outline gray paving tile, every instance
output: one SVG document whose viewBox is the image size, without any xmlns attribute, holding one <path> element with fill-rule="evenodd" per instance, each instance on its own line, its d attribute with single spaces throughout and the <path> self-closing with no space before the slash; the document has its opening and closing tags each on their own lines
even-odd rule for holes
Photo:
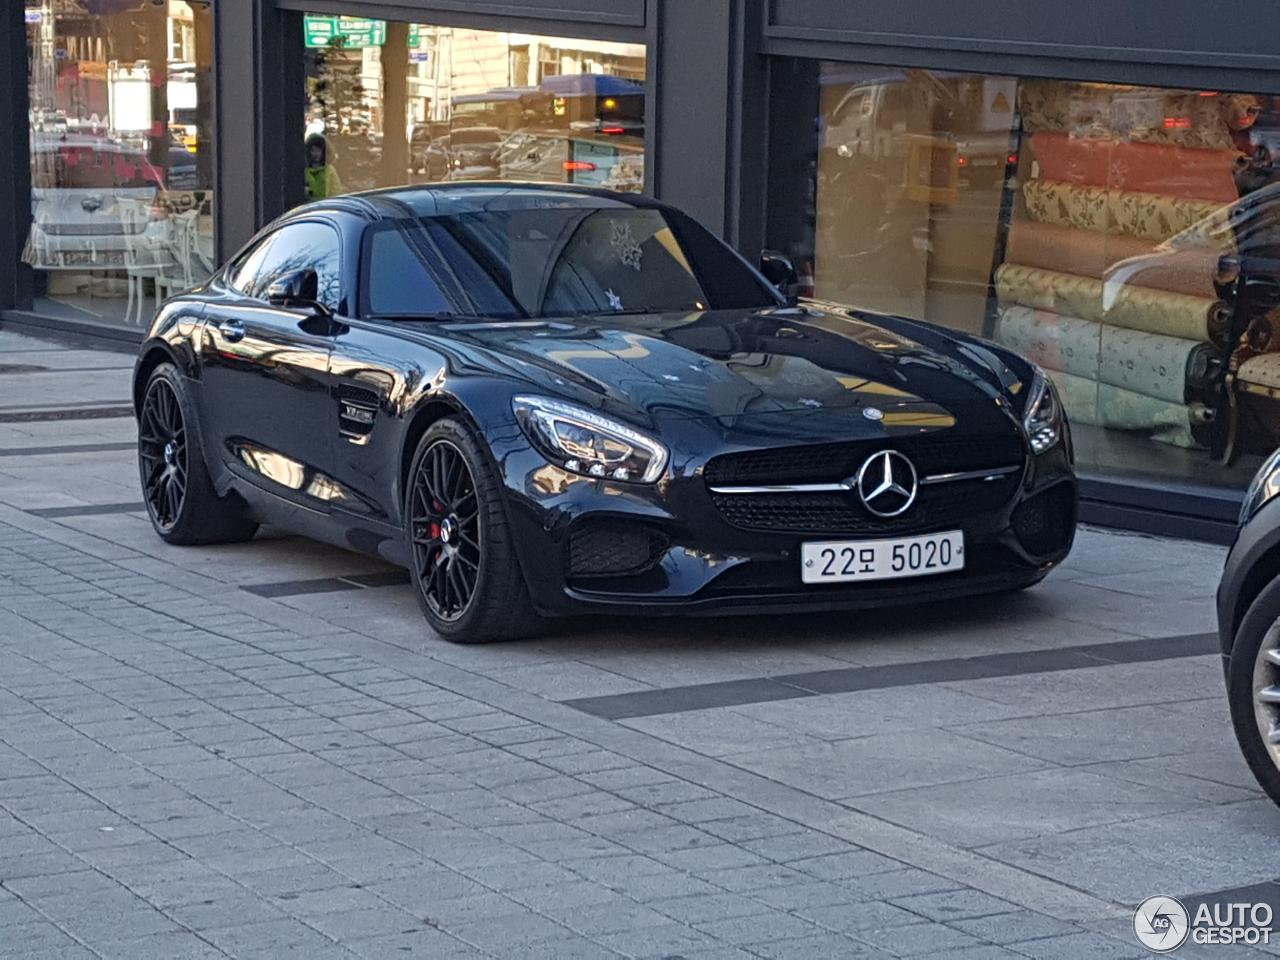
<svg viewBox="0 0 1280 960">
<path fill-rule="evenodd" d="M 926 733 L 883 734 L 864 738 L 734 755 L 733 763 L 753 772 L 827 798 L 844 798 L 970 780 L 980 777 L 1027 772 L 1046 766 L 1046 762 L 1015 751 L 942 731 Z"/>
<path fill-rule="evenodd" d="M 897 956 L 905 957 L 920 956 L 949 957 L 962 950 L 990 945 L 977 937 L 942 923 L 926 923 L 878 930 L 860 931 L 858 937 Z"/>
<path fill-rule="evenodd" d="M 957 890 L 911 895 L 891 900 L 893 904 L 936 921 L 951 921 L 1011 912 L 1016 908 L 1014 904 L 975 890 L 963 889 Z"/>
<path fill-rule="evenodd" d="M 1011 944 L 1023 940 L 1046 939 L 1084 932 L 1079 926 L 1046 915 L 1024 910 L 951 921 L 951 925 L 984 940 L 997 944 Z"/>
<path fill-rule="evenodd" d="M 783 940 L 795 940 L 821 934 L 824 930 L 815 923 L 800 917 L 776 911 L 768 911 L 749 916 L 734 917 L 701 922 L 693 924 L 695 928 L 718 939 L 735 945 L 746 946 Z"/>
<path fill-rule="evenodd" d="M 1204 729 L 1198 726 L 1182 730 L 1172 736 L 1168 714 L 1154 706 L 1136 706 L 1053 716 L 1031 717 L 956 727 L 965 736 L 1059 764 L 1081 764 L 1107 760 L 1137 759 L 1211 749 L 1223 743 L 1225 730 Z"/>
<path fill-rule="evenodd" d="M 832 933 L 753 945 L 752 953 L 770 960 L 885 960 L 895 955 L 859 940 Z"/>
<path fill-rule="evenodd" d="M 825 928 L 847 934 L 856 934 L 925 923 L 925 919 L 921 915 L 878 900 L 829 906 L 809 907 L 796 911 L 799 915 Z"/>
<path fill-rule="evenodd" d="M 1135 942 L 1127 943 L 1092 933 L 1082 933 L 1021 942 L 1016 945 L 1017 952 L 1035 960 L 1075 960 L 1083 956 L 1105 960 L 1134 960 L 1151 956 Z"/>
<path fill-rule="evenodd" d="M 1274 878 L 1276 857 L 1280 855 L 1280 837 L 1275 830 L 1277 810 L 1269 801 L 1260 800 L 1197 809 L 1144 820 L 1079 830 L 1064 834 L 984 847 L 983 854 L 1015 865 L 1019 864 L 1065 883 L 1083 884 L 1114 902 L 1138 904 L 1156 889 L 1211 890 Z"/>
<path fill-rule="evenodd" d="M 971 847 L 1026 837 L 1061 833 L 1079 828 L 1162 815 L 1194 805 L 1184 794 L 1076 769 L 1051 769 L 937 786 L 926 792 L 907 790 L 850 799 L 849 806 L 961 846 Z"/>
</svg>

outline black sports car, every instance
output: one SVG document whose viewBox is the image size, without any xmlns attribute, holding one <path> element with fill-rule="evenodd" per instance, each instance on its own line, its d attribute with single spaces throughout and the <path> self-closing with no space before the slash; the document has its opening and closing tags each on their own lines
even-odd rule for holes
<svg viewBox="0 0 1280 960">
<path fill-rule="evenodd" d="M 834 608 L 910 602 L 1021 588 L 1037 582 L 1068 553 L 1075 532 L 1076 492 L 1069 431 L 1053 386 L 1032 364 L 992 344 L 922 323 L 815 301 L 794 302 L 706 230 L 670 206 L 630 195 L 569 187 L 471 183 L 388 190 L 312 202 L 273 222 L 204 285 L 163 305 L 140 352 L 134 382 L 142 485 L 155 530 L 172 544 L 243 540 L 265 521 L 404 564 L 432 627 L 449 640 L 478 641 L 528 633 L 541 615 Z M 761 267 L 783 281 L 789 265 L 774 255 Z"/>
</svg>

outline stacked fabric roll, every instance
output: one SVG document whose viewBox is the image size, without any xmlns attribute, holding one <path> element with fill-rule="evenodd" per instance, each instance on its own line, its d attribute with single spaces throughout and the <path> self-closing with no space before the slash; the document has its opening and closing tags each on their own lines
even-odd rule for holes
<svg viewBox="0 0 1280 960">
<path fill-rule="evenodd" d="M 1022 85 L 1020 109 L 1035 162 L 1022 186 L 1020 207 L 1008 234 L 1005 263 L 995 271 L 994 284 L 999 307 L 994 338 L 1032 358 L 1055 378 L 1070 416 L 1078 422 L 1145 433 L 1163 442 L 1191 447 L 1194 430 L 1210 420 L 1224 347 L 1231 335 L 1231 309 L 1217 297 L 1213 280 L 1220 256 L 1232 246 L 1226 208 L 1236 197 L 1234 174 L 1240 155 L 1233 147 L 1230 118 L 1243 108 L 1233 95 L 1202 96 L 1149 89 L 1033 81 Z M 1134 118 L 1153 115 L 1186 119 L 1152 128 Z"/>
</svg>

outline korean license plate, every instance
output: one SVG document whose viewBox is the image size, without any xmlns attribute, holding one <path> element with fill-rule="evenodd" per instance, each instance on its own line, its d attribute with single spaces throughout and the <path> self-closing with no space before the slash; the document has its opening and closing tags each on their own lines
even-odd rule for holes
<svg viewBox="0 0 1280 960">
<path fill-rule="evenodd" d="M 813 542 L 801 545 L 801 575 L 804 583 L 844 583 L 922 576 L 964 569 L 964 537 L 962 531 L 948 531 L 897 539 Z"/>
</svg>

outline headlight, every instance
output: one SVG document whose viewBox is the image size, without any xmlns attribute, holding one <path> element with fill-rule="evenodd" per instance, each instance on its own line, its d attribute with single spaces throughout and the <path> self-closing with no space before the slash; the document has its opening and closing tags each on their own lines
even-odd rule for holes
<svg viewBox="0 0 1280 960">
<path fill-rule="evenodd" d="M 1280 449 L 1268 457 L 1251 481 L 1245 495 L 1238 523 L 1243 525 L 1263 506 L 1280 492 Z"/>
<path fill-rule="evenodd" d="M 653 483 L 662 476 L 668 460 L 668 450 L 664 445 L 624 424 L 571 404 L 552 399 L 532 396 L 515 396 L 512 402 L 516 418 L 534 446 L 550 461 L 568 471 L 596 478 L 645 483 Z"/>
<path fill-rule="evenodd" d="M 1033 452 L 1037 455 L 1047 452 L 1061 439 L 1063 428 L 1063 411 L 1053 383 L 1037 369 L 1028 397 L 1023 424 Z"/>
</svg>

